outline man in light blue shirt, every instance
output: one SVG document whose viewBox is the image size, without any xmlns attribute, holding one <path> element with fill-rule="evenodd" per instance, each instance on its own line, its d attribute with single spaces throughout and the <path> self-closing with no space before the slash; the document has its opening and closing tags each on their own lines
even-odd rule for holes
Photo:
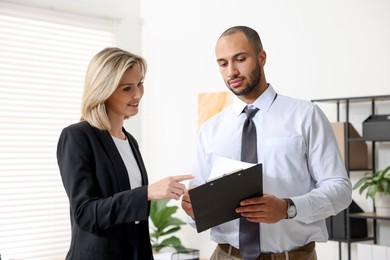
<svg viewBox="0 0 390 260">
<path fill-rule="evenodd" d="M 236 26 L 225 31 L 217 41 L 215 52 L 221 74 L 227 86 L 235 95 L 234 102 L 229 106 L 202 125 L 199 134 L 196 159 L 193 174 L 197 177 L 191 181 L 190 186 L 198 186 L 208 181 L 217 158 L 240 160 L 242 128 L 247 115 L 242 112 L 247 105 L 260 109 L 253 118 L 257 131 L 257 149 L 258 163 L 263 163 L 263 196 L 243 200 L 237 212 L 250 221 L 260 226 L 261 255 L 258 259 L 283 259 L 296 260 L 317 259 L 314 248 L 315 242 L 325 242 L 328 238 L 325 219 L 342 211 L 351 203 L 352 188 L 329 121 L 320 109 L 313 103 L 277 94 L 273 87 L 266 81 L 264 70 L 266 55 L 257 32 L 245 26 Z M 218 245 L 211 259 L 243 259 L 239 250 L 239 220 L 234 220 L 215 227 L 211 229 L 211 237 Z M 191 218 L 195 221 L 189 197 L 187 193 L 183 198 L 182 207 Z M 238 190 L 246 187 L 237 187 Z"/>
</svg>

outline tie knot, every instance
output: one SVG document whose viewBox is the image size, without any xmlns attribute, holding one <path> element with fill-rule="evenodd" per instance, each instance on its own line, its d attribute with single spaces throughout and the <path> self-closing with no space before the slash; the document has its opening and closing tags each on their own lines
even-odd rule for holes
<svg viewBox="0 0 390 260">
<path fill-rule="evenodd" d="M 244 111 L 246 114 L 248 119 L 254 118 L 253 117 L 257 112 L 260 109 L 256 108 L 250 108 L 246 107 L 245 106 Z"/>
</svg>

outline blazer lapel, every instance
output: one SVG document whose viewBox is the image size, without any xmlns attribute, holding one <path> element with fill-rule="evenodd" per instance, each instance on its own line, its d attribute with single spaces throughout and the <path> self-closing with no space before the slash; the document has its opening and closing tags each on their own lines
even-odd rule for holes
<svg viewBox="0 0 390 260">
<path fill-rule="evenodd" d="M 142 179 L 142 183 L 143 185 L 147 185 L 148 183 L 148 179 L 145 165 L 144 164 L 137 142 L 133 136 L 131 134 L 124 130 L 124 132 L 126 135 L 132 150 L 135 158 L 138 164 L 141 174 Z"/>
<path fill-rule="evenodd" d="M 130 184 L 127 170 L 119 152 L 115 145 L 115 144 L 110 135 L 108 131 L 103 131 L 93 127 L 93 128 L 97 134 L 103 146 L 107 153 L 110 158 L 114 168 L 115 168 L 116 176 L 119 190 L 122 191 L 130 189 Z"/>
</svg>

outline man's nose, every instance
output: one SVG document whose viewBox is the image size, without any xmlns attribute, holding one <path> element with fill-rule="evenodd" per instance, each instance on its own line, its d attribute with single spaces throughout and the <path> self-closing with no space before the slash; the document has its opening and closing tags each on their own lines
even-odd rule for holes
<svg viewBox="0 0 390 260">
<path fill-rule="evenodd" d="M 226 75 L 230 78 L 233 78 L 238 75 L 238 71 L 236 66 L 233 64 L 231 65 L 229 65 L 228 68 L 228 75 Z"/>
</svg>

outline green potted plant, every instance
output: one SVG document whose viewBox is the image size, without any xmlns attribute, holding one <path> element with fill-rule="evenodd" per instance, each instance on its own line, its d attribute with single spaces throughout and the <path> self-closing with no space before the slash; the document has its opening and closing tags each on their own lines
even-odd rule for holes
<svg viewBox="0 0 390 260">
<path fill-rule="evenodd" d="M 362 194 L 367 188 L 366 198 L 370 197 L 374 199 L 377 192 L 383 192 L 385 196 L 386 195 L 390 194 L 390 166 L 389 166 L 384 169 L 378 171 L 373 174 L 370 172 L 365 173 L 363 177 L 354 185 L 353 189 L 356 189 L 360 187 L 359 192 L 359 194 Z"/>
<path fill-rule="evenodd" d="M 153 226 L 150 233 L 152 245 L 153 250 L 157 253 L 164 247 L 172 247 L 178 250 L 184 249 L 180 239 L 172 234 L 180 230 L 181 228 L 180 226 L 186 224 L 181 219 L 171 216 L 176 212 L 178 208 L 177 206 L 167 206 L 169 199 L 163 200 L 153 200 L 151 203 L 150 216 Z"/>
<path fill-rule="evenodd" d="M 363 177 L 353 186 L 353 189 L 359 189 L 359 194 L 362 194 L 366 189 L 366 198 L 370 197 L 375 200 L 376 203 L 377 213 L 381 215 L 390 215 L 390 166 L 387 167 L 374 173 L 369 172 L 365 173 Z"/>
</svg>

